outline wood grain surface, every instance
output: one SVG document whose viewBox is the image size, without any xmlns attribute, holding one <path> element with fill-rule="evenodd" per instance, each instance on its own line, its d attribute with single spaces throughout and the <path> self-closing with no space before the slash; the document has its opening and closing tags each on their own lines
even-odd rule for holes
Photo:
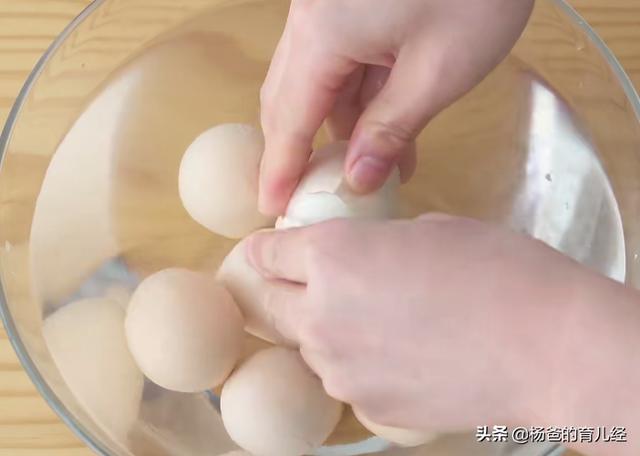
<svg viewBox="0 0 640 456">
<path fill-rule="evenodd" d="M 20 365 L 4 332 L 0 328 L 0 456 L 85 456 L 92 453 L 62 423 L 39 395 Z M 0 0 L 0 125 L 3 125 L 16 96 L 24 81 L 39 57 L 66 25 L 88 4 L 90 0 Z M 640 3 L 636 0 L 572 0 L 571 2 L 604 39 L 620 60 L 636 86 L 640 86 Z M 118 46 L 118 40 L 113 40 L 114 46 Z"/>
</svg>

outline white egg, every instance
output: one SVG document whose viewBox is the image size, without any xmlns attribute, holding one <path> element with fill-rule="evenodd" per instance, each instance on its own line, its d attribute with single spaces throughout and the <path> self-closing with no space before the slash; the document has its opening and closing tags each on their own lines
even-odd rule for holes
<svg viewBox="0 0 640 456">
<path fill-rule="evenodd" d="M 339 422 L 342 413 L 343 405 L 326 394 L 320 381 L 305 364 L 298 351 L 280 347 L 274 347 L 257 353 L 238 368 L 225 383 L 221 396 L 221 412 L 224 425 L 231 438 L 242 448 L 253 454 L 264 456 L 299 456 L 308 454 L 324 443 Z"/>
<path fill-rule="evenodd" d="M 207 274 L 176 268 L 169 268 L 156 273 L 146 278 L 135 291 L 128 308 L 125 325 L 127 340 L 132 354 L 142 371 L 150 380 L 167 389 L 182 392 L 199 392 L 218 386 L 230 373 L 243 352 L 244 333 L 242 316 L 232 297 L 224 287 Z"/>
<path fill-rule="evenodd" d="M 245 255 L 246 241 L 242 240 L 238 243 L 224 259 L 217 273 L 217 280 L 224 285 L 234 298 L 242 313 L 245 321 L 245 330 L 253 335 L 274 343 L 280 343 L 285 342 L 277 331 L 274 324 L 265 307 L 265 297 L 268 292 L 269 284 L 248 262 Z"/>
<path fill-rule="evenodd" d="M 313 154 L 306 171 L 289 201 L 285 214 L 276 221 L 276 229 L 288 228 L 308 225 L 335 218 L 390 218 L 395 216 L 397 206 L 396 195 L 400 182 L 399 172 L 396 167 L 383 186 L 378 190 L 369 194 L 359 194 L 353 191 L 346 180 L 344 173 L 344 165 L 348 144 L 345 140 L 329 144 L 318 150 Z"/>
<path fill-rule="evenodd" d="M 179 192 L 183 205 L 193 219 L 211 231 L 229 238 L 242 238 L 258 228 L 272 225 L 274 218 L 262 215 L 258 210 L 258 182 L 259 168 L 264 142 L 261 132 L 251 126 L 242 124 L 221 124 L 206 131 L 195 139 L 183 156 L 179 172 Z"/>
<path fill-rule="evenodd" d="M 380 425 L 371 421 L 360 412 L 354 408 L 353 411 L 356 417 L 361 424 L 374 434 L 400 446 L 407 447 L 413 447 L 425 444 L 434 440 L 436 437 L 435 433 L 418 430 L 412 430 L 388 426 Z"/>
<path fill-rule="evenodd" d="M 61 308 L 45 319 L 43 330 L 43 336 L 56 366 L 71 392 L 88 414 L 110 434 L 122 441 L 136 422 L 141 401 L 144 379 L 127 347 L 124 328 L 125 312 L 117 302 L 101 298 L 94 298 L 76 301 Z"/>
</svg>

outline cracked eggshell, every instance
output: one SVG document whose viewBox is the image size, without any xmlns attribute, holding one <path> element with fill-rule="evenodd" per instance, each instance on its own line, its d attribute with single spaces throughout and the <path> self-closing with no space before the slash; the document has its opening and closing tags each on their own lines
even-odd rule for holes
<svg viewBox="0 0 640 456">
<path fill-rule="evenodd" d="M 349 186 L 344 175 L 344 164 L 348 145 L 347 141 L 338 141 L 327 145 L 314 152 L 306 171 L 299 183 L 290 200 L 285 215 L 276 220 L 276 228 L 281 229 L 308 225 L 336 218 L 390 218 L 396 216 L 397 200 L 397 189 L 400 184 L 400 176 L 397 167 L 391 174 L 384 185 L 377 191 L 366 195 L 356 193 Z"/>
<path fill-rule="evenodd" d="M 309 454 L 316 448 L 322 445 L 332 432 L 340 420 L 343 408 L 343 404 L 327 395 L 319 378 L 314 375 L 304 362 L 298 351 L 281 347 L 274 347 L 259 352 L 250 358 L 235 371 L 224 385 L 221 396 L 221 415 L 227 431 L 236 444 L 253 454 L 264 456 L 298 456 Z"/>
<path fill-rule="evenodd" d="M 376 435 L 402 447 L 413 447 L 425 444 L 435 440 L 436 436 L 434 433 L 420 430 L 412 430 L 388 426 L 380 425 L 371 421 L 360 412 L 354 408 L 353 411 L 356 417 L 364 427 Z"/>
<path fill-rule="evenodd" d="M 127 340 L 134 358 L 145 375 L 153 382 L 167 389 L 182 392 L 200 392 L 214 387 L 223 382 L 230 373 L 242 354 L 244 341 L 243 320 L 241 314 L 229 292 L 211 277 L 203 273 L 176 268 L 169 268 L 153 274 L 145 279 L 134 292 L 127 313 L 125 325 Z"/>
<path fill-rule="evenodd" d="M 103 298 L 92 298 L 76 301 L 61 308 L 46 318 L 43 327 L 43 336 L 56 366 L 70 391 L 91 417 L 109 433 L 122 440 L 127 436 L 137 419 L 141 401 L 144 382 L 143 376 L 130 353 L 127 346 L 124 328 L 125 312 L 118 302 Z"/>
<path fill-rule="evenodd" d="M 211 231 L 229 238 L 241 238 L 259 228 L 271 225 L 275 219 L 260 213 L 258 209 L 258 180 L 259 166 L 264 146 L 264 141 L 261 132 L 251 126 L 242 124 L 221 124 L 202 133 L 188 148 L 181 161 L 178 180 L 180 197 L 185 208 L 193 219 Z"/>
<path fill-rule="evenodd" d="M 268 291 L 269 284 L 248 262 L 246 256 L 246 240 L 241 240 L 224 259 L 217 273 L 217 279 L 231 293 L 244 317 L 246 331 L 255 336 L 273 343 L 281 343 L 285 342 L 278 332 L 265 307 L 265 297 Z"/>
</svg>

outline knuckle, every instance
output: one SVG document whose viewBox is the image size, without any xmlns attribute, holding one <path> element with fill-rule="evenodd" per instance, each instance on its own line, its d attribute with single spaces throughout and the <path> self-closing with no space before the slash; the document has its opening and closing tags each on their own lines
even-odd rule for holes
<svg viewBox="0 0 640 456">
<path fill-rule="evenodd" d="M 290 24 L 293 30 L 297 32 L 299 31 L 308 32 L 316 20 L 318 13 L 318 7 L 321 2 L 317 0 L 294 0 L 291 5 Z"/>
<path fill-rule="evenodd" d="M 314 133 L 306 128 L 305 125 L 300 124 L 300 119 L 295 117 L 294 111 L 280 109 L 277 103 L 268 98 L 261 107 L 261 112 L 260 114 L 263 131 L 278 138 L 279 145 L 298 147 L 306 149 L 313 141 Z"/>
<path fill-rule="evenodd" d="M 321 225 L 310 225 L 306 230 L 305 255 L 308 265 L 312 268 L 318 267 L 318 262 L 321 260 L 322 254 L 327 248 L 323 232 L 324 231 Z"/>
<path fill-rule="evenodd" d="M 415 133 L 412 128 L 406 127 L 401 121 L 387 120 L 371 119 L 366 122 L 364 129 L 368 131 L 370 136 L 374 137 L 384 145 L 386 150 L 388 150 L 390 155 L 398 155 L 407 149 L 407 146 L 413 142 L 415 138 Z"/>
<path fill-rule="evenodd" d="M 307 231 L 305 258 L 308 270 L 312 276 L 323 277 L 323 272 L 329 272 L 335 269 L 335 263 L 340 261 L 342 251 L 344 250 L 345 246 L 352 245 L 358 239 L 354 239 L 353 221 L 350 222 L 345 219 L 334 219 L 310 226 Z"/>
<path fill-rule="evenodd" d="M 291 31 L 298 41 L 302 40 L 305 44 L 305 47 L 314 46 L 321 44 L 325 45 L 331 39 L 327 32 L 338 33 L 343 32 L 340 21 L 336 21 L 336 12 L 342 9 L 342 0 L 338 1 L 332 0 L 293 0 L 288 21 L 288 25 Z"/>
</svg>

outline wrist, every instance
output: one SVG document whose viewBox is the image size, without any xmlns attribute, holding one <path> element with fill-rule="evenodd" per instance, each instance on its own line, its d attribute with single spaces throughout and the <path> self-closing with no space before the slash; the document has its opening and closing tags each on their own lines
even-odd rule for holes
<svg viewBox="0 0 640 456">
<path fill-rule="evenodd" d="M 582 308 L 589 304 L 583 298 L 586 283 L 590 283 L 592 274 L 572 262 L 568 263 L 564 259 L 542 272 L 531 274 L 534 280 L 528 283 L 528 292 L 520 307 L 524 306 L 524 323 L 514 338 L 517 349 L 513 351 L 517 356 L 509 365 L 518 367 L 513 374 L 512 384 L 517 385 L 518 394 L 513 399 L 510 414 L 513 424 L 521 426 L 552 426 L 565 421 L 564 413 L 572 407 L 565 406 L 569 398 L 566 393 L 567 385 L 572 383 L 573 373 L 576 363 L 573 352 L 589 345 L 590 335 L 576 319 L 576 315 L 588 314 L 592 311 Z"/>
<path fill-rule="evenodd" d="M 585 443 L 582 447 L 596 454 L 636 454 L 640 448 L 640 365 L 640 296 L 638 292 L 606 278 L 582 270 L 573 288 L 572 299 L 563 326 L 558 329 L 557 363 L 551 375 L 549 400 L 545 425 L 595 428 L 604 427 L 609 430 L 615 427 L 625 427 L 628 436 L 629 444 L 605 443 L 596 445 Z"/>
</svg>

